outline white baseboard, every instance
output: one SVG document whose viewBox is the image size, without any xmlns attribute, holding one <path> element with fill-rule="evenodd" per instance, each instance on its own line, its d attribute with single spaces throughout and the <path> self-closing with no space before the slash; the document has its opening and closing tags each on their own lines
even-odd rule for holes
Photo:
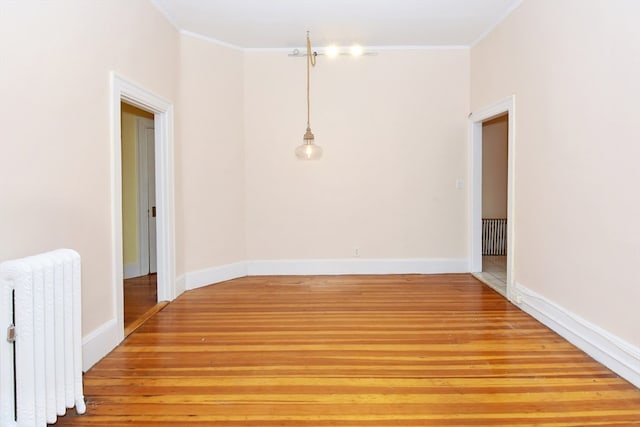
<svg viewBox="0 0 640 427">
<path fill-rule="evenodd" d="M 382 274 L 423 274 L 456 273 L 468 272 L 468 259 L 363 259 L 355 258 L 353 259 L 327 259 L 305 260 L 261 260 L 248 262 L 247 269 L 248 276 L 277 275 L 317 275 Z"/>
<path fill-rule="evenodd" d="M 124 269 L 123 274 L 124 279 L 130 279 L 128 278 L 138 277 L 142 275 L 140 272 L 140 265 L 141 264 L 138 263 L 134 264 L 125 264 L 123 268 Z"/>
<path fill-rule="evenodd" d="M 117 323 L 116 319 L 111 319 L 87 335 L 82 338 L 82 369 L 85 372 L 115 348 L 123 339 L 123 330 L 118 331 Z"/>
<path fill-rule="evenodd" d="M 190 272 L 185 275 L 185 289 L 189 290 L 215 283 L 246 276 L 283 275 L 319 275 L 364 274 L 420 274 L 461 273 L 468 272 L 468 259 L 320 259 L 318 260 L 264 260 L 241 262 Z"/>
<path fill-rule="evenodd" d="M 520 284 L 516 283 L 514 292 L 515 296 L 514 300 L 522 309 L 601 363 L 640 389 L 640 349 L 595 325 L 568 311 L 542 296 Z"/>
<path fill-rule="evenodd" d="M 182 294 L 186 289 L 186 275 L 181 275 L 176 278 L 175 283 L 175 294 L 176 298 Z"/>
<path fill-rule="evenodd" d="M 236 263 L 209 268 L 187 273 L 184 277 L 185 289 L 189 290 L 232 279 L 247 276 L 247 262 L 239 262 Z"/>
</svg>

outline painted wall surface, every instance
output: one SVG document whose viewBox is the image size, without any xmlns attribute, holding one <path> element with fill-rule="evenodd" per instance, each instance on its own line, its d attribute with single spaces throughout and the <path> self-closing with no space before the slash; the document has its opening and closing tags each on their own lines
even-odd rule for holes
<svg viewBox="0 0 640 427">
<path fill-rule="evenodd" d="M 304 59 L 288 57 L 284 52 L 245 52 L 244 112 L 245 125 L 247 260 L 352 258 L 357 247 L 362 258 L 464 258 L 467 254 L 467 190 L 456 190 L 456 178 L 467 179 L 467 116 L 469 112 L 469 51 L 465 49 L 381 51 L 377 56 L 328 58 L 320 57 L 311 72 L 311 127 L 324 151 L 322 160 L 315 162 L 298 161 L 294 155 L 294 148 L 301 143 L 306 126 L 306 75 Z"/>
<path fill-rule="evenodd" d="M 483 123 L 482 134 L 482 218 L 507 218 L 507 183 L 508 173 L 507 169 L 508 163 L 508 116 L 505 115 Z"/>
<path fill-rule="evenodd" d="M 471 52 L 471 97 L 474 110 L 516 93 L 515 199 L 515 281 L 635 346 L 640 345 L 640 311 L 636 308 L 640 297 L 640 271 L 637 267 L 640 251 L 640 195 L 637 187 L 640 129 L 637 118 L 637 101 L 640 97 L 640 29 L 636 21 L 640 13 L 640 2 L 631 0 L 593 1 L 573 0 L 526 0 Z"/>
<path fill-rule="evenodd" d="M 176 118 L 179 123 L 177 138 L 183 143 L 178 146 L 180 178 L 176 182 L 180 195 L 177 206 L 182 244 L 185 270 L 189 272 L 245 260 L 245 228 L 243 117 L 243 52 L 225 47 L 190 36 L 180 35 L 180 75 L 179 79 L 180 95 L 176 110 Z"/>
<path fill-rule="evenodd" d="M 110 71 L 114 70 L 169 100 L 176 97 L 178 39 L 176 31 L 149 2 L 121 0 L 99 2 L 78 0 L 59 2 L 1 0 L 0 6 L 0 91 L 3 101 L 0 105 L 1 150 L 0 163 L 0 260 L 12 259 L 61 247 L 75 248 L 83 256 L 82 292 L 83 336 L 114 318 L 113 272 L 112 183 L 111 169 L 112 153 L 110 129 Z"/>
</svg>

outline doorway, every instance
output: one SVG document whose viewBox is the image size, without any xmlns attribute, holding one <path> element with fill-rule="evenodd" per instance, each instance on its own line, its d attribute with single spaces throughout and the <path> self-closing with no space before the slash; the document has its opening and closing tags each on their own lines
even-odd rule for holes
<svg viewBox="0 0 640 427">
<path fill-rule="evenodd" d="M 154 114 L 122 101 L 121 107 L 122 214 L 123 234 L 123 277 L 124 319 L 125 337 L 155 312 L 154 308 L 158 302 L 157 294 L 156 229 L 156 214 L 154 120 Z"/>
<path fill-rule="evenodd" d="M 502 295 L 506 295 L 506 288 L 507 222 L 508 143 L 508 113 L 482 122 L 482 271 L 476 274 L 477 277 Z"/>
<path fill-rule="evenodd" d="M 470 118 L 471 132 L 471 178 L 470 271 L 478 278 L 510 300 L 513 300 L 514 254 L 515 229 L 513 220 L 515 203 L 514 193 L 515 144 L 515 96 L 511 96 L 471 114 Z M 494 239 L 489 242 L 492 250 L 487 250 L 487 239 Z"/>
<path fill-rule="evenodd" d="M 124 103 L 152 114 L 154 123 L 155 162 L 156 227 L 157 249 L 156 302 L 164 302 L 173 300 L 179 292 L 176 288 L 175 265 L 174 176 L 173 135 L 173 105 L 169 102 L 135 83 L 112 71 L 111 76 L 111 85 L 112 169 L 112 224 L 113 260 L 112 283 L 114 299 L 114 318 L 109 327 L 110 347 L 113 348 L 125 338 L 124 315 L 124 286 L 123 227 L 122 142 L 121 110 Z M 156 304 L 156 308 L 164 306 Z"/>
</svg>

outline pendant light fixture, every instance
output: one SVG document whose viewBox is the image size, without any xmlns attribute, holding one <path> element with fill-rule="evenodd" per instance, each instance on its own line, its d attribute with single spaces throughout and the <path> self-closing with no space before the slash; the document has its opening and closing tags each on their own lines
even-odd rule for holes
<svg viewBox="0 0 640 427">
<path fill-rule="evenodd" d="M 307 126 L 306 131 L 303 137 L 303 143 L 295 149 L 295 153 L 298 159 L 305 160 L 316 160 L 320 158 L 322 154 L 322 148 L 315 144 L 315 139 L 310 127 L 310 66 L 315 66 L 317 53 L 311 51 L 311 44 L 308 30 L 306 39 L 307 47 L 307 53 L 306 58 L 307 62 L 306 67 L 307 87 L 306 91 L 307 109 Z"/>
</svg>

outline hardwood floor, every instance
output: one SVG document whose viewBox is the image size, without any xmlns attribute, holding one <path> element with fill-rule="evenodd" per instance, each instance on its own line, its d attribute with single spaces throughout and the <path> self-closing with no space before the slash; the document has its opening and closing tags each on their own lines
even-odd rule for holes
<svg viewBox="0 0 640 427">
<path fill-rule="evenodd" d="M 86 415 L 60 417 L 56 426 L 327 426 L 640 426 L 640 391 L 602 366 L 469 275 L 406 275 L 390 276 L 250 277 L 230 281 L 185 293 L 145 323 L 85 375 Z"/>
<path fill-rule="evenodd" d="M 164 307 L 168 303 L 157 303 L 157 274 L 151 274 L 143 276 L 124 280 L 124 318 L 125 336 L 127 336 L 141 325 L 152 316 Z"/>
</svg>

